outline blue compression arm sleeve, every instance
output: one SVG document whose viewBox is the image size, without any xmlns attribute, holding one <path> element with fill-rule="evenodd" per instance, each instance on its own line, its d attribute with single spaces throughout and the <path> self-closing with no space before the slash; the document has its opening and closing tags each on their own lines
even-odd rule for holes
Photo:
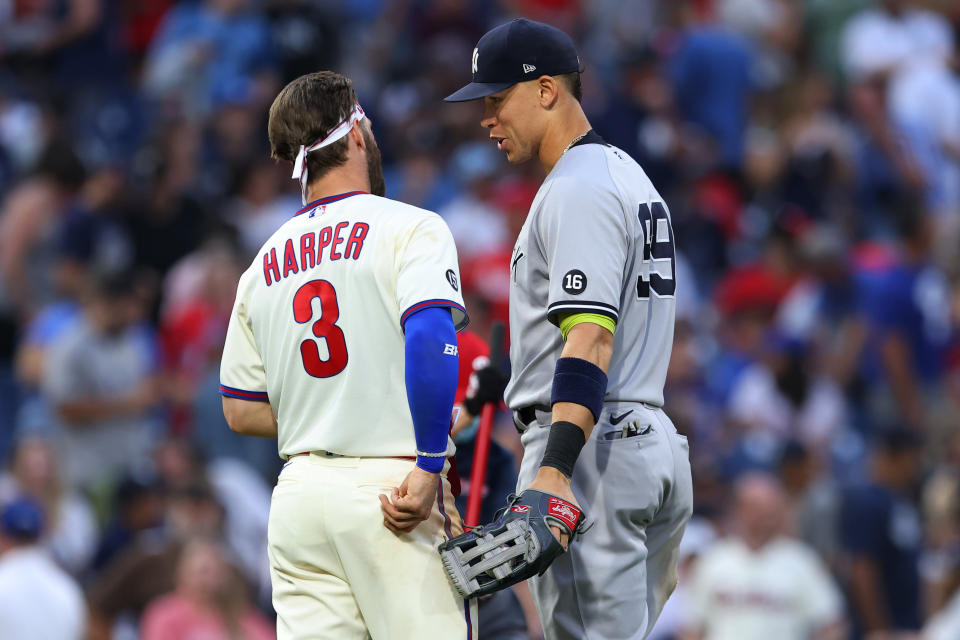
<svg viewBox="0 0 960 640">
<path fill-rule="evenodd" d="M 452 408 L 456 390 L 458 374 L 457 336 L 449 308 L 431 307 L 419 311 L 408 317 L 405 323 L 405 377 L 408 400 L 414 425 L 417 448 L 419 452 L 440 454 L 436 456 L 417 455 L 417 466 L 431 473 L 438 473 L 443 469 Z"/>
</svg>

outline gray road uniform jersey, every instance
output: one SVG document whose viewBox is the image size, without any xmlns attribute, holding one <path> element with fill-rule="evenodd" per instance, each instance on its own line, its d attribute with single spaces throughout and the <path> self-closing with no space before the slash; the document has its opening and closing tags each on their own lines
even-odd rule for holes
<svg viewBox="0 0 960 640">
<path fill-rule="evenodd" d="M 674 250 L 673 234 L 668 209 L 640 166 L 624 152 L 603 142 L 593 131 L 561 157 L 540 188 L 516 243 L 511 262 L 510 312 L 512 377 L 504 395 L 507 405 L 514 410 L 529 406 L 549 407 L 554 368 L 564 344 L 558 326 L 561 314 L 588 312 L 608 316 L 617 323 L 612 360 L 608 372 L 607 401 L 636 401 L 662 407 L 664 384 L 672 346 L 675 313 Z"/>
<path fill-rule="evenodd" d="M 663 389 L 672 346 L 675 313 L 674 242 L 668 209 L 640 167 L 626 154 L 591 132 L 562 156 L 541 186 L 518 238 L 512 258 L 510 309 L 512 378 L 504 396 L 515 414 L 524 450 L 518 481 L 518 493 L 536 476 L 550 429 L 550 397 L 555 366 L 563 347 L 559 315 L 583 312 L 602 314 L 617 321 L 603 411 L 575 466 L 570 488 L 594 525 L 542 575 L 529 581 L 546 636 L 552 640 L 604 640 L 645 638 L 677 580 L 677 548 L 693 506 L 688 445 L 663 410 Z"/>
</svg>

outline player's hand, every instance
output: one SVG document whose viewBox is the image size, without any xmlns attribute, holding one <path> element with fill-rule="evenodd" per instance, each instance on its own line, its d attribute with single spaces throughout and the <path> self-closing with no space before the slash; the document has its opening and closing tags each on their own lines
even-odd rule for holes
<svg viewBox="0 0 960 640">
<path fill-rule="evenodd" d="M 384 517 L 384 525 L 395 533 L 406 533 L 411 531 L 421 522 L 429 518 L 436 498 L 439 474 L 428 472 L 416 466 L 406 477 L 400 487 L 393 489 L 389 498 L 383 494 L 379 496 Z"/>
<path fill-rule="evenodd" d="M 580 507 L 572 491 L 570 484 L 570 479 L 558 470 L 552 467 L 540 467 L 534 480 L 527 488 L 534 489 L 555 495 Z M 566 550 L 569 543 L 569 537 L 566 532 L 555 526 L 551 526 L 550 530 Z"/>
<path fill-rule="evenodd" d="M 484 405 L 489 403 L 498 404 L 502 401 L 505 388 L 510 379 L 504 372 L 494 365 L 485 363 L 471 373 L 469 383 L 462 406 L 472 416 L 478 416 Z"/>
</svg>

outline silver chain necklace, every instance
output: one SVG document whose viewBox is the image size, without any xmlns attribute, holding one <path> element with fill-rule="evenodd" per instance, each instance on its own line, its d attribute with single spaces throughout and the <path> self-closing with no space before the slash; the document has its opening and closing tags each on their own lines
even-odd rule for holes
<svg viewBox="0 0 960 640">
<path fill-rule="evenodd" d="M 566 147 L 561 154 L 561 156 L 565 154 L 572 147 L 586 136 L 589 131 L 578 136 L 571 141 Z"/>
</svg>

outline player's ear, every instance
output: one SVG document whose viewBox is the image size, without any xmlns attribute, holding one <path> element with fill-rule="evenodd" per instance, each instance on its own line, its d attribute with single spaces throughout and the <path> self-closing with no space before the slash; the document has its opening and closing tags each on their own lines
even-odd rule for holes
<svg viewBox="0 0 960 640">
<path fill-rule="evenodd" d="M 359 120 L 354 122 L 349 133 L 351 140 L 361 149 L 365 149 L 366 145 L 361 128 L 361 121 Z"/>
<path fill-rule="evenodd" d="M 556 103 L 559 97 L 560 87 L 555 77 L 544 75 L 537 79 L 536 84 L 538 95 L 538 99 L 541 107 L 548 109 L 552 108 Z"/>
</svg>

